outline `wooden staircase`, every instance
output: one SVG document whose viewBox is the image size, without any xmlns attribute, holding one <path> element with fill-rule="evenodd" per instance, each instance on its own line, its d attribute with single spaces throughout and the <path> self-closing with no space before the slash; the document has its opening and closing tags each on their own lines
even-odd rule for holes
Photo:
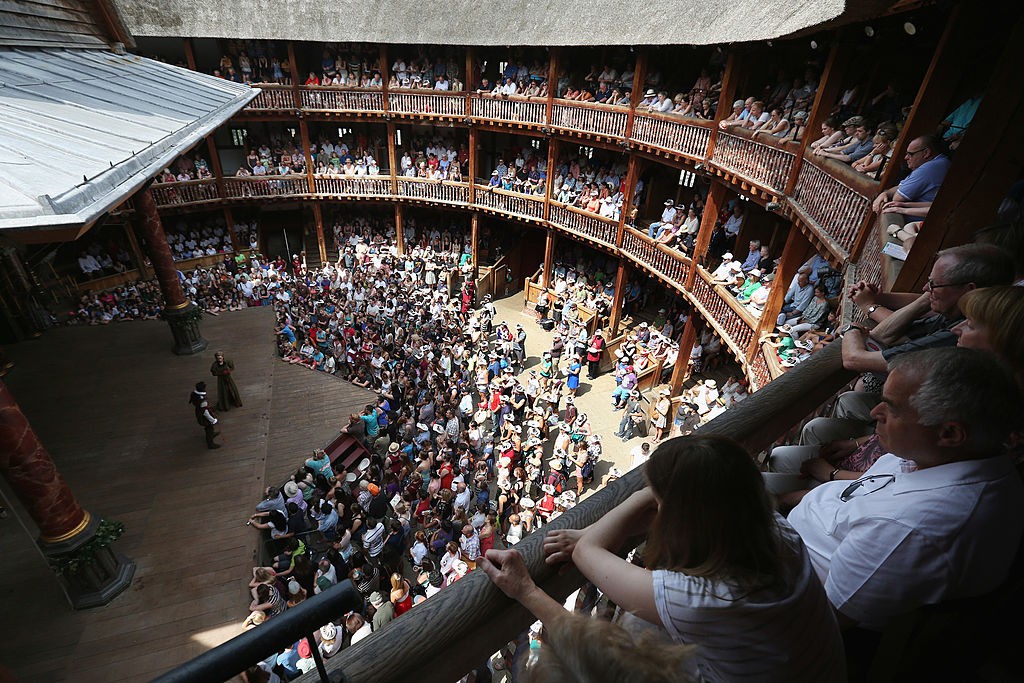
<svg viewBox="0 0 1024 683">
<path fill-rule="evenodd" d="M 341 432 L 324 449 L 331 461 L 333 470 L 337 472 L 341 470 L 352 471 L 353 466 L 364 458 L 370 458 L 371 454 L 365 446 L 354 437 L 346 432 Z"/>
</svg>

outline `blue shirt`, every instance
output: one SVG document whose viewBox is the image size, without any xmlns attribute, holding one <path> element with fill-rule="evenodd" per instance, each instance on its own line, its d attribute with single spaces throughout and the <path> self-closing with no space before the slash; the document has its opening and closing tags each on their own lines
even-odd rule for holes
<svg viewBox="0 0 1024 683">
<path fill-rule="evenodd" d="M 749 252 L 747 257 L 741 266 L 741 270 L 744 272 L 748 272 L 757 267 L 760 259 L 760 250 L 755 250 L 750 252 Z"/>
<path fill-rule="evenodd" d="M 855 139 L 850 145 L 842 149 L 840 153 L 849 156 L 848 163 L 856 161 L 868 155 L 874 149 L 874 142 L 870 136 L 863 141 Z"/>
<path fill-rule="evenodd" d="M 943 154 L 931 159 L 912 171 L 898 186 L 898 191 L 901 196 L 905 197 L 907 201 L 918 202 L 928 202 L 933 201 L 942 183 L 951 163 L 950 159 Z"/>
</svg>

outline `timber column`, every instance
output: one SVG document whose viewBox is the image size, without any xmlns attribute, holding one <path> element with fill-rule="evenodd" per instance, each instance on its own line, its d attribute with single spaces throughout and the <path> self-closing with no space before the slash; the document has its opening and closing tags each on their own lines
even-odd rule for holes
<svg viewBox="0 0 1024 683">
<path fill-rule="evenodd" d="M 142 228 L 148 252 L 165 301 L 163 314 L 170 327 L 174 340 L 173 352 L 178 355 L 190 355 L 202 352 L 207 348 L 208 342 L 202 337 L 199 326 L 201 311 L 196 305 L 185 297 L 155 203 L 148 185 L 134 197 L 137 210 L 142 218 Z"/>
<path fill-rule="evenodd" d="M 5 384 L 0 381 L 0 471 L 39 528 L 38 544 L 63 581 L 73 608 L 80 609 L 104 605 L 130 585 L 135 569 L 134 562 L 114 552 L 110 544 L 121 534 L 119 525 L 94 518 L 80 506 Z"/>
</svg>

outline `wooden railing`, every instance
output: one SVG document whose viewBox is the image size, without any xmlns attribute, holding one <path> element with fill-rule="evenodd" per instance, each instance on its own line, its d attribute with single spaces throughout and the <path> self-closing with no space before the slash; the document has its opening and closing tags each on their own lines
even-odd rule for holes
<svg viewBox="0 0 1024 683">
<path fill-rule="evenodd" d="M 262 91 L 245 107 L 245 111 L 254 110 L 295 110 L 295 104 L 292 86 L 273 84 L 255 84 Z"/>
<path fill-rule="evenodd" d="M 399 196 L 417 199 L 456 204 L 468 204 L 468 184 L 445 181 L 427 180 L 415 178 L 398 178 L 398 184 Z"/>
<path fill-rule="evenodd" d="M 608 137 L 624 137 L 628 112 L 625 107 L 579 102 L 569 102 L 561 100 L 555 102 L 553 106 L 550 125 L 567 130 L 588 132 Z"/>
<path fill-rule="evenodd" d="M 403 114 L 426 114 L 438 116 L 448 116 L 462 118 L 466 116 L 465 95 L 460 93 L 443 93 L 427 92 L 421 93 L 391 91 L 388 96 L 389 110 L 394 113 Z"/>
<path fill-rule="evenodd" d="M 511 215 L 536 219 L 542 219 L 543 211 L 544 197 L 523 194 L 499 189 L 478 184 L 475 186 L 474 199 L 475 205 L 480 206 Z"/>
<path fill-rule="evenodd" d="M 807 224 L 841 252 L 835 255 L 842 259 L 850 255 L 858 235 L 858 231 L 866 216 L 871 210 L 872 201 L 879 191 L 878 182 L 857 173 L 851 168 L 837 162 L 821 162 L 810 156 L 803 160 L 793 192 L 790 197 L 791 204 L 800 212 Z"/>
<path fill-rule="evenodd" d="M 689 119 L 667 115 L 643 114 L 637 113 L 634 119 L 631 139 L 636 142 L 670 152 L 675 152 L 697 161 L 703 160 L 706 154 L 711 131 L 712 122 Z"/>
<path fill-rule="evenodd" d="M 471 116 L 476 119 L 493 120 L 515 123 L 524 123 L 542 125 L 546 123 L 546 104 L 543 100 L 529 99 L 513 96 L 507 98 L 482 95 L 475 95 L 471 101 Z"/>
<path fill-rule="evenodd" d="M 585 238 L 598 242 L 609 248 L 615 249 L 617 230 L 617 222 L 586 211 L 573 208 L 556 202 L 551 202 L 549 222 Z"/>
<path fill-rule="evenodd" d="M 657 244 L 646 235 L 635 229 L 627 227 L 624 234 L 622 246 L 622 251 L 629 258 L 657 275 L 668 284 L 678 290 L 683 291 L 685 280 L 689 271 L 690 260 L 680 253 L 663 245 Z"/>
<path fill-rule="evenodd" d="M 327 86 L 302 86 L 300 90 L 302 108 L 312 110 L 358 112 L 384 112 L 384 100 L 382 91 L 378 89 L 356 89 Z"/>
<path fill-rule="evenodd" d="M 198 203 L 220 199 L 216 179 L 204 179 L 202 180 L 181 181 L 170 183 L 152 183 L 151 188 L 155 204 L 160 208 L 178 205 Z"/>
<path fill-rule="evenodd" d="M 415 678 L 425 683 L 456 680 L 526 629 L 536 618 L 494 586 L 482 571 L 474 571 L 368 636 L 325 662 L 329 673 L 351 681 L 397 681 Z M 729 436 L 752 454 L 760 453 L 816 409 L 849 380 L 853 374 L 843 370 L 839 345 L 832 345 L 698 429 L 700 434 Z M 637 468 L 590 496 L 517 544 L 516 551 L 521 554 L 530 574 L 539 587 L 560 603 L 583 583 L 581 575 L 571 566 L 547 565 L 542 544 L 548 533 L 561 529 L 582 529 L 592 524 L 645 485 L 642 468 Z M 315 680 L 315 674 L 308 674 L 298 681 L 305 683 Z"/>
<path fill-rule="evenodd" d="M 366 176 L 353 178 L 330 176 L 314 176 L 314 185 L 317 195 L 372 196 L 393 196 L 390 176 Z"/>
<path fill-rule="evenodd" d="M 711 284 L 711 276 L 702 268 L 698 267 L 697 277 L 695 277 L 692 293 L 696 303 L 702 310 L 703 317 L 717 329 L 738 359 L 745 360 L 755 333 L 753 322 L 748 322 L 737 308 L 741 308 L 728 293 Z"/>
<path fill-rule="evenodd" d="M 793 152 L 774 146 L 767 142 L 756 141 L 743 135 L 722 132 L 717 137 L 711 160 L 712 164 L 764 189 L 778 195 L 783 194 L 795 156 Z"/>
<path fill-rule="evenodd" d="M 749 373 L 754 381 L 754 389 L 759 389 L 765 386 L 774 379 L 776 375 L 772 371 L 765 354 L 772 352 L 771 349 L 766 349 L 762 346 L 753 357 L 753 361 L 749 366 Z"/>
<path fill-rule="evenodd" d="M 226 198 L 235 199 L 245 199 L 255 197 L 266 197 L 289 196 L 309 194 L 308 178 L 304 175 L 288 175 L 285 176 L 228 177 L 224 179 Z"/>
</svg>

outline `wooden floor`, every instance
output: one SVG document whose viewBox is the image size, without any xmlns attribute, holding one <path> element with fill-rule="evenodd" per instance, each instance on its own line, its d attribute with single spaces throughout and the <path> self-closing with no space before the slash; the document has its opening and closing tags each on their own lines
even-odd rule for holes
<svg viewBox="0 0 1024 683">
<path fill-rule="evenodd" d="M 267 479 L 279 480 L 315 446 L 328 443 L 349 413 L 364 406 L 371 394 L 340 380 L 281 362 L 275 358 L 272 310 L 260 308 L 203 319 L 202 330 L 211 347 L 198 357 L 177 357 L 170 353 L 171 333 L 164 322 L 132 322 L 103 327 L 75 327 L 52 330 L 38 340 L 5 348 L 17 365 L 5 380 L 81 504 L 94 514 L 123 522 L 128 530 L 115 547 L 138 565 L 132 586 L 107 606 L 81 612 L 73 611 L 33 542 L 37 532 L 3 480 L 0 489 L 12 513 L 0 525 L 0 662 L 24 683 L 144 681 L 238 634 L 249 603 L 247 584 L 257 543 L 257 532 L 243 526 Z M 245 406 L 221 415 L 222 449 L 208 451 L 187 399 L 194 382 L 204 379 L 216 387 L 208 368 L 218 348 L 236 363 L 236 378 Z"/>
</svg>

